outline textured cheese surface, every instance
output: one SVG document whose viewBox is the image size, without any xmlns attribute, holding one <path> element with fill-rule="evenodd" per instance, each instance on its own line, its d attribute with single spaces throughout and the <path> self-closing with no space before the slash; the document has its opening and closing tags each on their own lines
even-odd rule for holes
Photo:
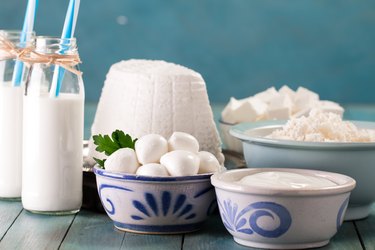
<svg viewBox="0 0 375 250">
<path fill-rule="evenodd" d="M 152 133 L 159 134 L 167 138 L 176 131 L 189 133 L 198 139 L 201 150 L 208 151 L 214 154 L 222 164 L 224 159 L 221 153 L 221 142 L 213 118 L 213 114 L 210 106 L 205 83 L 200 74 L 192 70 L 182 66 L 162 61 L 138 60 L 133 60 L 118 62 L 112 66 L 107 76 L 99 102 L 96 115 L 91 130 L 91 134 L 111 134 L 115 129 L 120 129 L 134 137 L 138 138 L 144 135 Z M 89 149 L 89 155 L 94 157 L 105 158 L 105 156 L 97 153 L 91 139 Z"/>
<path fill-rule="evenodd" d="M 323 101 L 319 99 L 319 95 L 303 87 L 300 87 L 295 91 L 285 85 L 278 90 L 278 91 L 273 87 L 247 98 L 238 100 L 232 97 L 222 112 L 221 118 L 223 122 L 234 124 L 244 122 L 250 122 L 264 120 L 286 120 L 292 117 L 298 117 L 307 115 L 313 109 L 319 109 L 323 111 L 336 113 L 342 116 L 344 111 L 344 109 L 337 103 L 330 101 Z"/>
<path fill-rule="evenodd" d="M 318 109 L 313 109 L 307 117 L 303 116 L 298 118 L 293 118 L 286 123 L 281 129 L 273 131 L 268 137 L 274 139 L 281 139 L 301 141 L 322 142 L 368 142 L 375 141 L 375 130 L 358 129 L 354 124 L 348 121 L 343 121 L 340 115 L 333 113 L 328 113 Z"/>
</svg>

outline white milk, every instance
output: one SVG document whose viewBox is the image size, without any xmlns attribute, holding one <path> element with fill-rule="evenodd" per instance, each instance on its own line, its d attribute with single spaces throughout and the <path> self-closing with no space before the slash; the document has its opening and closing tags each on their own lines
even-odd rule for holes
<svg viewBox="0 0 375 250">
<path fill-rule="evenodd" d="M 61 93 L 58 98 L 49 98 L 48 94 L 42 97 L 32 96 L 24 96 L 24 107 L 23 172 L 22 203 L 25 209 L 40 212 L 56 212 L 60 211 L 69 212 L 73 212 L 80 209 L 82 201 L 82 167 L 83 159 L 82 152 L 83 130 L 83 98 L 75 94 L 63 94 Z"/>
<path fill-rule="evenodd" d="M 19 198 L 21 195 L 22 159 L 22 111 L 23 87 L 12 87 L 10 83 L 5 85 L 4 83 L 0 82 L 0 198 Z"/>
<path fill-rule="evenodd" d="M 303 174 L 287 172 L 275 171 L 268 171 L 254 174 L 243 177 L 239 182 L 242 184 L 248 185 L 254 187 L 263 187 L 286 188 L 298 189 L 315 188 L 320 188 L 336 186 L 337 184 L 323 177 L 320 177 L 307 174 Z"/>
</svg>

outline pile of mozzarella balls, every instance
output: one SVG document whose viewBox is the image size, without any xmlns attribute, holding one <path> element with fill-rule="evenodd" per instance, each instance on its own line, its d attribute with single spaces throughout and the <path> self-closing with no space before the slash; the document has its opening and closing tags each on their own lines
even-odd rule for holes
<svg viewBox="0 0 375 250">
<path fill-rule="evenodd" d="M 128 148 L 121 148 L 110 155 L 107 159 L 104 164 L 105 169 L 112 172 L 126 173 L 147 176 L 187 176 L 205 173 L 210 173 L 217 172 L 221 167 L 217 159 L 212 153 L 205 151 L 199 151 L 199 144 L 196 138 L 187 133 L 179 132 L 174 132 L 168 140 L 157 134 L 149 134 L 141 137 L 136 141 L 135 150 Z"/>
</svg>

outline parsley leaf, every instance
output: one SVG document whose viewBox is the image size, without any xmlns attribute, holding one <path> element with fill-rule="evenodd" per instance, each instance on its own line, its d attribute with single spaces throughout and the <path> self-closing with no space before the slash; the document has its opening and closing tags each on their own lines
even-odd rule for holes
<svg viewBox="0 0 375 250">
<path fill-rule="evenodd" d="M 96 150 L 97 151 L 103 153 L 104 151 L 105 155 L 109 156 L 116 151 L 121 148 L 129 148 L 134 149 L 135 145 L 136 139 L 133 140 L 130 135 L 126 134 L 122 131 L 120 130 L 116 130 L 111 134 L 111 138 L 109 135 L 94 135 L 93 138 L 94 144 L 97 145 Z M 104 168 L 104 163 L 106 159 L 102 160 L 95 158 L 94 159 L 100 166 Z"/>
<path fill-rule="evenodd" d="M 100 168 L 104 169 L 104 164 L 106 160 L 107 159 L 101 160 L 97 158 L 93 157 L 93 159 L 97 162 L 100 167 Z"/>
</svg>

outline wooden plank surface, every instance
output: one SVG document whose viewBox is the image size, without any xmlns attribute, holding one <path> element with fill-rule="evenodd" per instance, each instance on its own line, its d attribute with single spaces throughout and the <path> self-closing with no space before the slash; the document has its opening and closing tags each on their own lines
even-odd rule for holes
<svg viewBox="0 0 375 250">
<path fill-rule="evenodd" d="M 184 240 L 183 249 L 190 250 L 190 249 L 199 250 L 208 250 L 213 249 L 211 250 L 221 249 L 240 250 L 244 250 L 255 249 L 253 248 L 245 247 L 238 244 L 233 240 L 233 238 L 226 230 L 220 219 L 220 216 L 217 214 L 213 214 L 208 220 L 205 224 L 202 230 L 190 234 L 186 234 Z"/>
<path fill-rule="evenodd" d="M 362 247 L 358 236 L 353 222 L 345 222 L 340 228 L 338 232 L 331 240 L 329 244 L 324 247 L 318 249 L 327 250 L 334 250 L 332 249 L 341 250 L 359 250 L 363 249 Z"/>
<path fill-rule="evenodd" d="M 190 249 L 235 249 L 252 249 L 239 245 L 234 242 L 232 236 L 226 231 L 217 213 L 210 217 L 202 230 L 192 233 L 184 235 L 171 235 L 167 236 L 159 235 L 143 235 L 121 232 L 114 229 L 112 222 L 106 215 L 87 211 L 82 211 L 74 218 L 74 216 L 46 216 L 33 214 L 22 210 L 20 202 L 0 202 L 0 227 L 3 233 L 11 225 L 11 227 L 0 243 L 0 249 L 59 249 L 104 249 L 166 249 Z M 353 222 L 346 222 L 341 228 L 337 235 L 332 239 L 330 244 L 322 249 L 341 249 L 354 250 L 363 249 L 361 245 Z M 374 249 L 375 225 L 375 206 L 373 206 L 373 211 L 371 216 L 365 220 L 355 222 L 365 245 L 366 249 Z M 12 221 L 16 218 L 18 219 L 12 225 Z M 22 211 L 18 217 L 17 216 L 20 211 Z"/>
<path fill-rule="evenodd" d="M 7 231 L 11 226 L 15 220 L 19 215 L 23 209 L 21 203 L 19 202 L 4 201 L 0 201 L 0 241 L 4 236 Z"/>
<path fill-rule="evenodd" d="M 356 225 L 362 241 L 365 248 L 371 250 L 375 249 L 375 204 L 373 204 L 372 208 L 372 212 L 370 216 L 367 218 L 363 220 L 357 221 L 355 223 Z"/>
<path fill-rule="evenodd" d="M 159 250 L 157 249 L 164 250 L 180 250 L 182 243 L 183 235 L 145 235 L 130 233 L 126 233 L 124 241 L 121 249 L 144 250 Z"/>
<path fill-rule="evenodd" d="M 120 249 L 125 233 L 114 229 L 113 223 L 106 214 L 101 214 L 83 210 L 76 217 L 73 223 L 60 248 L 61 250 L 68 249 L 88 249 L 93 250 L 98 249 L 102 250 L 111 249 Z"/>
<path fill-rule="evenodd" d="M 66 234 L 71 224 L 74 219 L 74 215 L 64 216 L 52 216 L 32 214 L 24 210 L 23 210 L 19 216 L 0 243 L 0 249 L 28 249 L 26 250 L 58 249 L 58 248 Z"/>
</svg>

